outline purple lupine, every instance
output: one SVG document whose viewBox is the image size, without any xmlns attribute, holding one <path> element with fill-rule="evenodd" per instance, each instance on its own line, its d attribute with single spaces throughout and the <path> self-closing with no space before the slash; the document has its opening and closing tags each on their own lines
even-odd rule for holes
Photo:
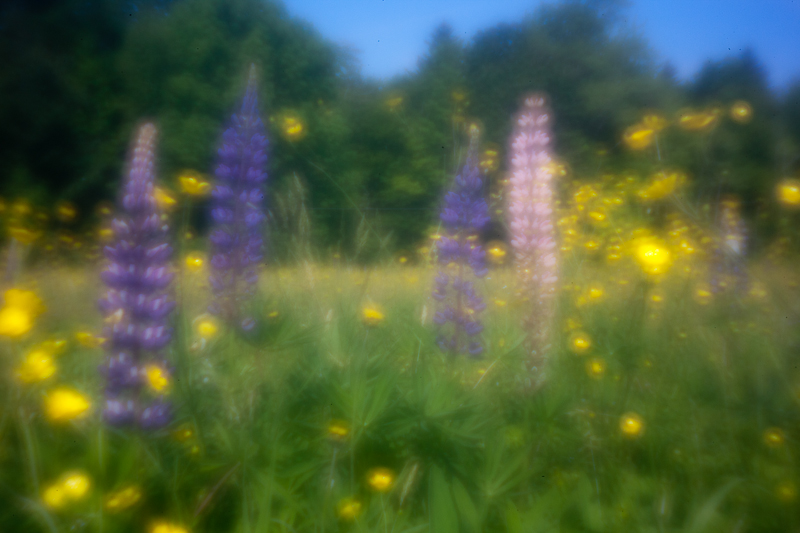
<svg viewBox="0 0 800 533">
<path fill-rule="evenodd" d="M 483 330 L 479 315 L 485 309 L 485 304 L 477 292 L 471 277 L 480 278 L 486 275 L 485 250 L 476 242 L 479 233 L 489 221 L 488 205 L 481 195 L 483 186 L 476 156 L 477 140 L 477 131 L 473 131 L 466 162 L 454 182 L 452 189 L 446 194 L 440 218 L 444 230 L 438 249 L 439 272 L 435 279 L 433 298 L 439 302 L 439 308 L 433 317 L 438 329 L 437 342 L 443 351 L 453 354 L 469 353 L 472 357 L 480 355 L 483 350 L 478 334 Z"/>
<path fill-rule="evenodd" d="M 510 190 L 509 195 L 509 226 L 512 246 L 514 250 L 518 276 L 524 296 L 531 304 L 530 310 L 526 313 L 524 326 L 528 332 L 528 348 L 531 358 L 531 369 L 538 371 L 537 380 L 543 379 L 551 327 L 553 323 L 555 291 L 558 274 L 558 262 L 553 220 L 554 205 L 554 195 L 552 187 L 552 162 L 550 152 L 550 117 L 543 96 L 535 95 L 525 99 L 523 109 L 518 116 L 512 137 Z"/>
<path fill-rule="evenodd" d="M 262 228 L 265 218 L 261 205 L 264 198 L 263 187 L 267 177 L 264 168 L 268 143 L 264 126 L 258 114 L 257 90 L 255 68 L 251 67 L 246 93 L 239 113 L 232 116 L 231 125 L 223 134 L 221 146 L 218 151 L 219 160 L 215 173 L 218 183 L 213 190 L 211 212 L 213 227 L 210 234 L 212 271 L 210 282 L 215 298 L 208 311 L 246 330 L 252 328 L 254 322 L 244 308 L 246 301 L 255 291 L 263 247 Z"/>
<path fill-rule="evenodd" d="M 140 127 L 122 195 L 119 214 L 113 221 L 115 243 L 104 248 L 108 264 L 101 277 L 109 289 L 98 304 L 105 315 L 107 359 L 101 369 L 106 379 L 105 421 L 113 425 L 135 423 L 144 428 L 159 428 L 169 423 L 169 405 L 160 398 L 148 399 L 142 394 L 146 378 L 145 366 L 155 364 L 167 371 L 163 359 L 163 351 L 172 339 L 168 316 L 175 306 L 167 291 L 173 276 L 168 261 L 172 251 L 168 241 L 169 226 L 163 219 L 154 194 L 154 146 L 157 128 L 148 123 Z"/>
</svg>

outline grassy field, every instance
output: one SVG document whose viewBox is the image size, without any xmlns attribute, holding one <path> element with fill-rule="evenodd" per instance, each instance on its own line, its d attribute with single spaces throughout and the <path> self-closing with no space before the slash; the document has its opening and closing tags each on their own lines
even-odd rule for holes
<svg viewBox="0 0 800 533">
<path fill-rule="evenodd" d="M 93 304 L 102 291 L 94 268 L 29 271 L 24 285 L 34 289 L 47 307 L 27 338 L 3 343 L 0 427 L 0 528 L 4 531 L 152 531 L 157 533 L 244 531 L 508 532 L 725 531 L 796 531 L 800 526 L 798 499 L 799 401 L 797 272 L 790 262 L 750 264 L 748 288 L 712 294 L 700 280 L 708 279 L 702 261 L 677 262 L 662 280 L 648 279 L 625 258 L 613 267 L 578 259 L 566 263 L 548 379 L 537 391 L 529 387 L 520 317 L 527 303 L 515 293 L 513 271 L 505 266 L 494 269 L 479 287 L 486 298 L 484 355 L 476 360 L 446 357 L 437 347 L 431 321 L 433 268 L 397 264 L 379 267 L 305 265 L 264 270 L 256 306 L 260 325 L 248 335 L 228 331 L 203 314 L 208 290 L 205 271 L 183 272 L 168 391 L 176 412 L 169 428 L 153 433 L 108 428 L 102 421 L 102 321 Z M 63 339 L 53 375 L 35 383 L 21 383 L 18 363 L 40 342 Z M 60 424 L 49 416 L 43 397 L 61 385 L 76 389 L 92 402 L 84 416 Z M 66 484 L 62 500 L 54 501 L 47 489 Z"/>
</svg>

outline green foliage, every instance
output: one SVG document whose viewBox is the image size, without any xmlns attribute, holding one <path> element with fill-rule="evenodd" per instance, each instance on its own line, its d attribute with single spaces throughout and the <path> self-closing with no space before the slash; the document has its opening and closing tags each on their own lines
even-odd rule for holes
<svg viewBox="0 0 800 533">
<path fill-rule="evenodd" d="M 776 177 L 796 171 L 799 139 L 796 87 L 779 103 L 753 53 L 706 64 L 693 82 L 676 83 L 669 66 L 660 67 L 645 40 L 625 23 L 624 3 L 616 0 L 546 4 L 524 21 L 484 29 L 470 43 L 461 42 L 446 24 L 436 28 L 415 71 L 380 84 L 360 78 L 352 54 L 324 40 L 314 29 L 289 17 L 284 7 L 269 0 L 158 0 L 129 3 L 73 0 L 29 6 L 17 1 L 0 10 L 0 22 L 5 29 L 0 53 L 4 66 L 0 79 L 0 156 L 4 162 L 1 195 L 25 196 L 42 205 L 69 198 L 85 213 L 100 199 L 114 199 L 131 129 L 142 119 L 155 120 L 160 129 L 159 171 L 168 188 L 183 168 L 212 174 L 220 131 L 239 98 L 248 64 L 257 64 L 264 115 L 271 133 L 270 192 L 276 195 L 297 175 L 306 185 L 312 243 L 366 260 L 417 247 L 436 218 L 441 195 L 462 161 L 467 127 L 473 122 L 481 126 L 484 145 L 504 148 L 521 98 L 531 92 L 545 92 L 553 102 L 556 153 L 578 180 L 631 169 L 646 175 L 658 169 L 621 143 L 622 133 L 650 110 L 675 120 L 680 108 L 721 106 L 725 113 L 735 99 L 748 100 L 755 113 L 747 125 L 723 121 L 711 134 L 668 134 L 664 139 L 666 160 L 690 174 L 693 197 L 713 202 L 720 194 L 734 193 L 746 199 L 745 212 L 763 236 L 776 232 L 777 220 L 762 213 L 770 202 Z M 285 134 L 282 121 L 288 114 L 300 120 L 304 134 L 295 138 Z M 374 244 L 367 253 L 353 235 L 365 220 Z M 500 148 L 497 158 L 500 168 L 488 176 L 490 182 L 499 182 L 508 155 Z M 503 237 L 503 220 L 494 222 L 492 237 Z"/>
<path fill-rule="evenodd" d="M 174 369 L 171 397 L 177 407 L 175 423 L 166 431 L 147 434 L 106 428 L 99 417 L 103 381 L 96 369 L 100 351 L 73 344 L 58 358 L 59 372 L 50 383 L 22 385 L 13 379 L 13 369 L 27 345 L 3 344 L 0 422 L 0 486 L 9 505 L 0 507 L 0 524 L 5 530 L 64 531 L 81 522 L 88 531 L 142 531 L 162 517 L 195 531 L 291 531 L 312 530 L 500 532 L 726 531 L 742 521 L 758 532 L 782 531 L 799 521 L 793 457 L 797 448 L 791 353 L 798 337 L 788 316 L 797 310 L 778 296 L 787 290 L 782 272 L 769 267 L 761 277 L 773 296 L 757 302 L 722 293 L 708 307 L 692 302 L 690 285 L 678 275 L 659 287 L 668 298 L 658 305 L 631 305 L 632 300 L 646 302 L 653 287 L 644 284 L 629 294 L 623 291 L 592 307 L 575 307 L 565 295 L 561 303 L 562 318 L 576 317 L 593 338 L 592 352 L 582 357 L 567 351 L 564 334 L 555 346 L 555 364 L 546 387 L 531 392 L 524 379 L 516 311 L 503 307 L 487 315 L 487 354 L 479 361 L 445 359 L 418 317 L 428 283 L 410 289 L 394 287 L 405 271 L 374 270 L 366 287 L 352 283 L 354 270 L 310 268 L 269 273 L 256 308 L 261 316 L 257 330 L 245 335 L 229 330 L 200 347 L 187 325 L 206 296 L 191 277 L 171 356 Z M 41 280 L 41 294 L 52 311 L 37 324 L 37 339 L 68 336 L 79 324 L 96 323 L 89 294 L 80 288 L 90 274 L 58 271 Z M 41 413 L 41 395 L 55 383 L 76 387 L 94 398 L 95 415 L 69 424 L 51 424 Z M 55 511 L 42 503 L 41 491 L 66 470 L 83 469 L 93 481 L 87 500 Z M 131 510 L 115 514 L 102 506 L 108 493 L 133 483 L 142 490 L 142 500 Z M 367 327 L 358 320 L 358 290 L 380 297 L 387 317 L 378 327 Z M 644 432 L 631 439 L 620 434 L 619 417 L 633 410 L 644 420 Z M 578 281 L 617 275 L 568 262 L 565 275 Z M 376 467 L 389 468 L 394 482 L 385 494 L 370 488 L 369 477 Z M 600 380 L 586 375 L 586 357 L 602 357 L 609 367 Z M 509 273 L 500 270 L 486 283 L 495 291 L 508 283 Z M 340 508 L 347 500 L 361 504 L 352 521 Z M 769 428 L 782 428 L 781 441 L 774 445 L 764 439 Z M 345 436 L 328 430 L 333 422 L 344 425 Z M 778 492 L 787 482 L 794 496 Z"/>
</svg>

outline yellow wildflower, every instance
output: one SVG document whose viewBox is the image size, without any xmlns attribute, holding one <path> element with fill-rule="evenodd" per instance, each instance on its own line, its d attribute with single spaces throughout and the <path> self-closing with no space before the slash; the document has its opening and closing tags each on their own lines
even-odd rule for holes
<svg viewBox="0 0 800 533">
<path fill-rule="evenodd" d="M 488 172 L 493 171 L 497 169 L 499 165 L 499 151 L 496 147 L 492 146 L 488 147 L 482 152 L 479 163 L 480 168 L 481 168 Z"/>
<path fill-rule="evenodd" d="M 692 255 L 697 251 L 695 247 L 689 239 L 684 239 L 679 242 L 678 251 L 679 251 L 687 255 Z"/>
<path fill-rule="evenodd" d="M 376 326 L 383 322 L 385 318 L 384 314 L 379 310 L 373 306 L 365 306 L 362 310 L 361 316 L 362 322 L 368 326 Z"/>
<path fill-rule="evenodd" d="M 597 210 L 589 212 L 589 217 L 593 223 L 600 223 L 605 221 L 607 217 L 605 213 L 604 212 L 599 210 Z"/>
<path fill-rule="evenodd" d="M 713 295 L 710 288 L 704 284 L 695 288 L 694 294 L 694 298 L 697 303 L 701 305 L 706 305 L 710 302 Z"/>
<path fill-rule="evenodd" d="M 395 475 L 393 471 L 387 468 L 376 468 L 369 471 L 367 475 L 367 482 L 372 489 L 378 492 L 388 492 L 394 484 Z"/>
<path fill-rule="evenodd" d="M 91 486 L 91 482 L 88 476 L 85 473 L 78 471 L 67 473 L 63 478 L 62 485 L 67 498 L 73 500 L 81 500 L 87 493 Z"/>
<path fill-rule="evenodd" d="M 650 295 L 650 300 L 654 303 L 659 304 L 663 302 L 664 298 L 663 294 L 659 291 L 653 291 Z"/>
<path fill-rule="evenodd" d="M 643 117 L 642 124 L 644 127 L 649 128 L 656 132 L 660 131 L 667 127 L 669 123 L 663 116 L 656 114 L 649 114 Z"/>
<path fill-rule="evenodd" d="M 605 293 L 603 287 L 600 285 L 592 285 L 589 289 L 587 295 L 589 300 L 597 301 L 603 298 Z"/>
<path fill-rule="evenodd" d="M 204 259 L 202 255 L 197 253 L 189 253 L 185 258 L 185 264 L 187 269 L 192 272 L 197 272 L 203 267 Z"/>
<path fill-rule="evenodd" d="M 16 338 L 21 336 L 28 332 L 33 326 L 35 318 L 45 310 L 45 308 L 38 296 L 34 292 L 18 289 L 9 289 L 4 294 L 4 305 L 0 310 L 0 335 Z"/>
<path fill-rule="evenodd" d="M 131 507 L 137 503 L 141 498 L 141 491 L 139 487 L 135 485 L 131 485 L 111 493 L 105 498 L 104 506 L 106 510 L 112 513 L 122 511 Z"/>
<path fill-rule="evenodd" d="M 31 205 L 27 200 L 23 199 L 18 199 L 12 204 L 11 209 L 12 213 L 17 216 L 24 216 L 29 215 L 32 211 Z"/>
<path fill-rule="evenodd" d="M 165 393 L 168 389 L 170 384 L 169 373 L 163 368 L 156 364 L 147 364 L 144 369 L 145 373 L 146 383 L 155 393 Z"/>
<path fill-rule="evenodd" d="M 505 244 L 499 241 L 493 241 L 487 244 L 487 254 L 490 261 L 494 264 L 500 265 L 505 261 L 507 254 L 507 250 Z"/>
<path fill-rule="evenodd" d="M 40 237 L 40 233 L 25 228 L 20 226 L 13 226 L 8 228 L 8 232 L 9 236 L 19 242 L 20 244 L 27 245 L 32 243 Z"/>
<path fill-rule="evenodd" d="M 6 306 L 19 308 L 24 310 L 35 316 L 37 316 L 47 310 L 40 298 L 32 291 L 17 289 L 8 289 L 4 294 L 4 302 Z"/>
<path fill-rule="evenodd" d="M 9 306 L 4 306 L 0 311 L 0 336 L 5 336 L 15 338 L 21 337 L 33 328 L 33 318 L 30 313 L 23 309 Z"/>
<path fill-rule="evenodd" d="M 194 319 L 194 328 L 199 337 L 207 340 L 216 336 L 219 331 L 219 326 L 216 318 L 208 314 L 203 314 Z"/>
<path fill-rule="evenodd" d="M 570 337 L 569 344 L 570 350 L 579 355 L 586 353 L 592 346 L 592 342 L 590 337 L 585 332 L 579 331 L 575 331 Z"/>
<path fill-rule="evenodd" d="M 182 192 L 190 196 L 201 197 L 206 195 L 211 191 L 211 186 L 208 182 L 204 180 L 200 174 L 193 171 L 186 171 L 178 177 L 179 184 Z"/>
<path fill-rule="evenodd" d="M 689 109 L 681 111 L 679 115 L 679 123 L 681 127 L 687 130 L 696 131 L 706 130 L 715 126 L 720 113 L 715 109 L 698 112 Z"/>
<path fill-rule="evenodd" d="M 637 414 L 630 411 L 621 417 L 619 425 L 620 429 L 625 437 L 633 439 L 641 437 L 645 428 L 644 420 Z"/>
<path fill-rule="evenodd" d="M 652 142 L 655 136 L 656 131 L 653 129 L 642 124 L 635 124 L 626 130 L 623 135 L 623 140 L 628 147 L 634 150 L 641 150 L 649 146 Z"/>
<path fill-rule="evenodd" d="M 563 177 L 568 174 L 569 170 L 566 164 L 554 159 L 550 163 L 545 165 L 544 167 L 552 176 L 559 177 Z"/>
<path fill-rule="evenodd" d="M 304 126 L 299 117 L 288 115 L 282 119 L 282 130 L 285 136 L 290 140 L 298 140 L 304 135 L 305 131 Z"/>
<path fill-rule="evenodd" d="M 113 229 L 105 227 L 98 229 L 97 234 L 98 239 L 104 242 L 112 241 L 114 234 Z"/>
<path fill-rule="evenodd" d="M 785 441 L 785 436 L 783 431 L 780 428 L 772 427 L 764 431 L 763 437 L 764 443 L 768 446 L 772 448 L 777 448 L 783 445 Z"/>
<path fill-rule="evenodd" d="M 337 506 L 337 513 L 340 519 L 347 521 L 354 521 L 361 513 L 362 509 L 362 505 L 360 501 L 354 498 L 347 498 L 340 500 Z"/>
<path fill-rule="evenodd" d="M 154 194 L 155 199 L 157 204 L 161 209 L 166 210 L 170 210 L 176 205 L 177 201 L 172 194 L 168 191 L 164 189 L 159 187 L 155 187 Z"/>
<path fill-rule="evenodd" d="M 80 345 L 89 348 L 96 348 L 100 346 L 104 343 L 106 339 L 95 335 L 90 332 L 86 331 L 79 331 L 75 333 L 75 338 Z"/>
<path fill-rule="evenodd" d="M 55 374 L 57 367 L 50 352 L 40 348 L 32 351 L 28 353 L 22 363 L 17 367 L 16 372 L 17 379 L 22 382 L 28 384 L 46 380 Z"/>
<path fill-rule="evenodd" d="M 664 245 L 652 240 L 645 240 L 636 247 L 635 258 L 644 272 L 648 274 L 660 274 L 666 272 L 670 265 L 671 255 L 669 251 Z"/>
<path fill-rule="evenodd" d="M 72 502 L 76 502 L 85 498 L 91 487 L 91 480 L 83 471 L 72 471 L 64 474 L 54 483 L 46 487 L 42 494 L 42 499 L 46 506 L 55 509 L 59 509 Z"/>
<path fill-rule="evenodd" d="M 787 178 L 779 182 L 777 189 L 777 195 L 780 203 L 787 207 L 794 208 L 800 207 L 800 180 Z"/>
<path fill-rule="evenodd" d="M 188 533 L 187 529 L 179 525 L 161 520 L 153 522 L 149 528 L 148 533 Z"/>
<path fill-rule="evenodd" d="M 746 123 L 750 121 L 752 117 L 752 109 L 748 102 L 741 100 L 734 102 L 734 103 L 730 110 L 730 117 L 735 121 L 741 123 Z"/>
<path fill-rule="evenodd" d="M 77 210 L 74 205 L 69 202 L 63 201 L 65 202 L 59 202 L 56 207 L 56 215 L 59 220 L 63 222 L 70 222 L 75 218 L 77 214 Z"/>
<path fill-rule="evenodd" d="M 173 431 L 172 435 L 175 440 L 179 442 L 186 442 L 194 437 L 194 431 L 192 426 L 187 423 L 183 423 L 180 427 Z"/>
<path fill-rule="evenodd" d="M 587 251 L 592 251 L 592 252 L 597 250 L 600 248 L 601 244 L 600 242 L 594 239 L 588 239 L 583 244 Z"/>
<path fill-rule="evenodd" d="M 649 202 L 659 200 L 671 195 L 676 189 L 685 183 L 686 177 L 682 172 L 666 172 L 662 171 L 655 174 L 651 179 L 647 186 L 637 192 L 637 194 L 642 201 Z"/>
<path fill-rule="evenodd" d="M 67 502 L 63 488 L 58 484 L 54 484 L 46 487 L 42 493 L 42 500 L 47 507 L 51 509 L 61 509 Z"/>
<path fill-rule="evenodd" d="M 499 299 L 495 299 L 494 302 L 497 307 L 503 307 L 507 305 L 507 302 L 504 300 Z"/>
<path fill-rule="evenodd" d="M 606 362 L 602 359 L 598 358 L 594 358 L 586 362 L 586 370 L 588 375 L 594 379 L 598 379 L 602 378 L 606 371 Z"/>
<path fill-rule="evenodd" d="M 48 352 L 54 355 L 58 355 L 63 351 L 66 346 L 66 341 L 63 339 L 51 339 L 40 343 L 39 348 Z"/>
<path fill-rule="evenodd" d="M 327 433 L 329 437 L 335 440 L 342 440 L 346 438 L 349 434 L 349 426 L 347 422 L 343 420 L 338 419 L 334 419 L 329 422 L 327 429 Z"/>
<path fill-rule="evenodd" d="M 97 205 L 95 209 L 97 214 L 102 217 L 110 216 L 113 212 L 113 207 L 110 203 L 106 202 L 102 202 Z"/>
<path fill-rule="evenodd" d="M 592 186 L 587 184 L 588 185 L 583 185 L 573 194 L 573 198 L 579 210 L 583 210 L 583 204 L 585 204 L 594 198 L 598 197 L 598 193 Z"/>
<path fill-rule="evenodd" d="M 44 399 L 44 411 L 47 418 L 53 422 L 64 422 L 83 417 L 87 415 L 91 405 L 90 400 L 84 395 L 76 390 L 64 387 L 59 387 L 48 392 Z"/>
</svg>

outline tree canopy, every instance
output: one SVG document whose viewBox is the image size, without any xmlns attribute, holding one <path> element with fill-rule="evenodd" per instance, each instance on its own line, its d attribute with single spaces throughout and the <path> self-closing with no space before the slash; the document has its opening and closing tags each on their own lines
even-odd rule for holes
<svg viewBox="0 0 800 533">
<path fill-rule="evenodd" d="M 691 82 L 677 82 L 669 66 L 660 64 L 642 36 L 633 33 L 624 21 L 624 4 L 614 0 L 547 3 L 528 19 L 485 29 L 465 43 L 445 24 L 436 28 L 415 71 L 381 84 L 358 76 L 352 56 L 272 0 L 144 0 L 122 4 L 109 0 L 69 0 L 61 2 L 8 2 L 0 10 L 0 60 L 5 65 L 0 77 L 0 154 L 3 176 L 0 195 L 28 197 L 43 204 L 66 198 L 86 208 L 103 199 L 113 199 L 132 128 L 143 119 L 155 120 L 160 130 L 160 173 L 168 186 L 183 169 L 212 173 L 218 138 L 241 90 L 250 62 L 258 66 L 263 113 L 270 129 L 270 192 L 279 196 L 296 176 L 307 190 L 313 239 L 329 247 L 352 248 L 355 227 L 364 223 L 376 234 L 391 235 L 392 247 L 413 247 L 435 221 L 441 194 L 463 158 L 467 126 L 480 124 L 483 143 L 497 151 L 496 173 L 505 170 L 503 147 L 511 131 L 511 118 L 525 94 L 544 91 L 553 103 L 557 152 L 578 180 L 628 168 L 649 168 L 620 142 L 625 129 L 651 110 L 673 117 L 683 108 L 705 108 L 744 99 L 753 107 L 753 121 L 744 125 L 723 124 L 697 146 L 676 135 L 669 145 L 671 161 L 695 177 L 694 194 L 709 197 L 730 191 L 751 200 L 767 196 L 776 178 L 797 168 L 796 147 L 800 145 L 800 91 L 797 84 L 781 98 L 769 89 L 763 67 L 752 52 L 706 64 Z"/>
</svg>

